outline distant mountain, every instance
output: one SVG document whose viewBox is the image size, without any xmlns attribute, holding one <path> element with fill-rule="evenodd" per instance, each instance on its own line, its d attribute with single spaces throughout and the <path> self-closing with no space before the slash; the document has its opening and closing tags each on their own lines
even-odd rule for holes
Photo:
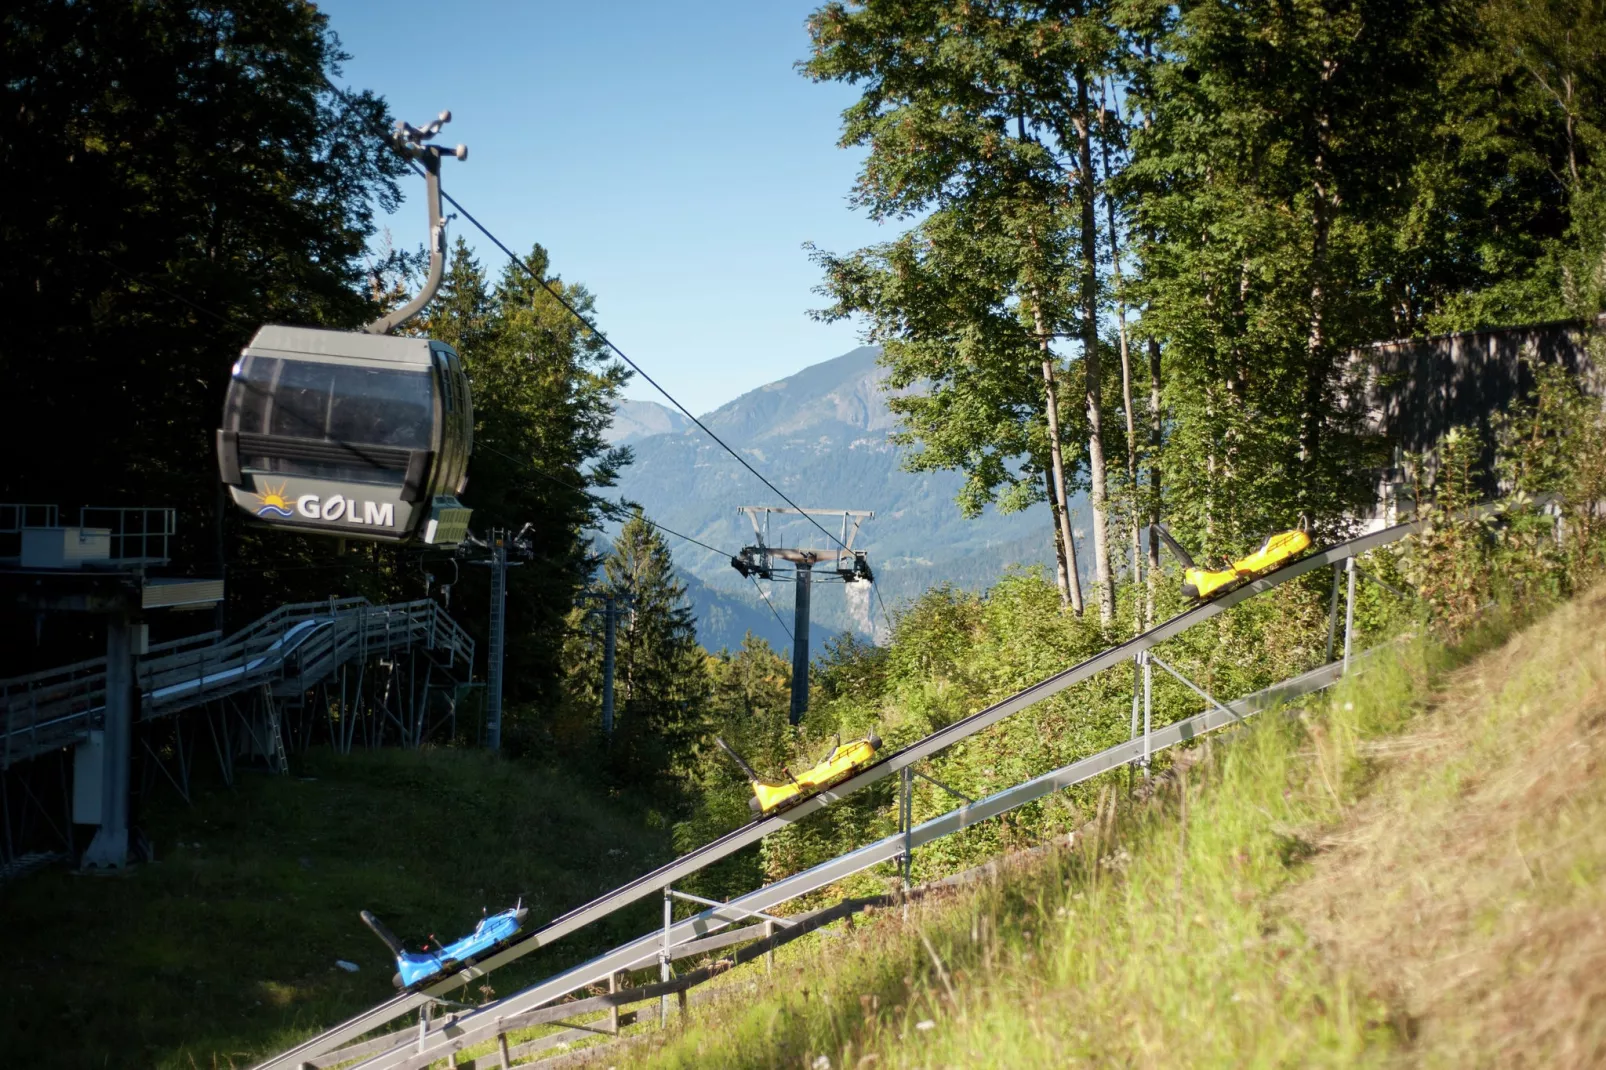
<svg viewBox="0 0 1606 1070">
<path fill-rule="evenodd" d="M 678 411 L 653 401 L 633 400 L 623 400 L 615 406 L 613 421 L 606 435 L 609 445 L 629 444 L 657 434 L 679 432 L 691 426 L 691 421 Z"/>
<path fill-rule="evenodd" d="M 827 636 L 845 631 L 881 639 L 886 633 L 886 611 L 942 581 L 971 589 L 990 585 L 1012 564 L 1053 566 L 1047 506 L 1007 516 L 990 509 L 977 519 L 964 520 L 953 500 L 962 480 L 958 473 L 916 474 L 901 468 L 899 450 L 886 439 L 897 422 L 888 409 L 875 347 L 863 347 L 750 392 L 701 417 L 702 421 L 802 507 L 874 510 L 875 518 L 865 521 L 853 546 L 868 550 L 880 593 L 818 580 L 812 598 L 811 648 L 817 652 Z M 699 620 L 699 635 L 706 648 L 737 647 L 748 628 L 783 649 L 791 642 L 755 585 L 732 569 L 728 557 L 756 540 L 750 520 L 736 512 L 738 506 L 785 504 L 702 432 L 694 427 L 632 439 L 636 461 L 622 473 L 617 493 L 642 504 L 651 519 L 724 551 L 717 553 L 671 538 L 677 566 L 698 582 L 690 585 Z M 772 517 L 767 544 L 821 549 L 835 544 L 818 529 L 798 517 Z M 765 593 L 790 630 L 793 610 L 793 580 L 765 583 Z M 841 533 L 841 519 L 818 518 L 834 534 Z"/>
</svg>

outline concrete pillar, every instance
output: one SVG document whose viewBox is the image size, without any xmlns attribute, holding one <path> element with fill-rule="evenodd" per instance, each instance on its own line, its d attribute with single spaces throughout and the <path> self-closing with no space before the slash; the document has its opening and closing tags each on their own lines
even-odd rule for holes
<svg viewBox="0 0 1606 1070">
<path fill-rule="evenodd" d="M 134 679 L 132 646 L 133 630 L 127 609 L 119 609 L 108 616 L 106 682 L 102 747 L 100 827 L 82 858 L 82 867 L 119 868 L 127 864 L 131 768 L 131 744 L 134 698 Z"/>
</svg>

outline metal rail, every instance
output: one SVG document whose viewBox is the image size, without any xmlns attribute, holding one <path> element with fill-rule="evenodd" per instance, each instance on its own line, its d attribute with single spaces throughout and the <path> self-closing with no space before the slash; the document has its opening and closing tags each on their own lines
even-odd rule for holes
<svg viewBox="0 0 1606 1070">
<path fill-rule="evenodd" d="M 341 663 L 416 646 L 430 651 L 447 667 L 467 671 L 473 664 L 474 641 L 437 603 L 425 600 L 376 607 L 361 597 L 282 606 L 225 640 L 212 633 L 156 646 L 136 660 L 135 678 L 141 693 L 138 719 L 151 720 L 266 684 L 305 689 L 328 677 Z M 106 660 L 99 658 L 0 682 L 0 769 L 83 739 L 104 717 Z"/>
<path fill-rule="evenodd" d="M 481 976 L 672 885 L 743 848 L 875 782 L 900 771 L 1004 719 L 1170 639 L 1244 601 L 1322 567 L 1334 565 L 1398 541 L 1421 529 L 1421 522 L 1412 522 L 1360 536 L 1289 564 L 1205 604 L 1190 609 L 1149 630 L 931 734 L 839 784 L 773 816 L 761 818 L 557 918 L 523 940 L 415 992 L 401 994 L 259 1065 L 259 1070 L 294 1067 L 371 1032 Z M 850 866 L 822 883 L 902 854 L 906 842 L 915 846 L 948 832 L 933 834 L 929 831 L 955 815 L 980 814 L 1006 791 L 922 825 L 924 840 L 911 829 L 805 872 L 817 873 L 835 866 Z M 1141 759 L 1146 738 L 1152 753 L 1165 733 L 1179 732 L 1182 725 L 1211 723 L 1224 714 L 1219 707 L 1190 719 L 1033 780 L 1022 788 L 1105 759 L 1113 763 L 1059 784 L 1059 788 L 1135 758 Z M 729 906 L 762 910 L 822 884 L 771 900 L 767 895 L 805 877 L 799 874 L 732 902 Z M 526 997 L 577 973 L 573 971 L 490 1006 L 535 1006 Z M 1315 670 L 1295 680 L 1342 671 L 1342 663 Z M 577 968 L 580 973 L 621 953 L 621 949 Z M 719 917 L 713 909 L 677 925 L 674 932 L 702 917 Z M 661 930 L 650 937 L 654 958 L 664 938 Z M 985 817 L 958 818 L 952 832 Z M 720 919 L 715 929 L 739 919 Z M 368 1062 L 363 1069 L 391 1063 Z M 1248 699 L 1225 705 L 1233 710 Z M 849 860 L 871 858 L 861 866 Z M 1109 759 L 1117 750 L 1127 757 Z"/>
<path fill-rule="evenodd" d="M 1133 739 L 936 817 L 906 832 L 900 831 L 858 849 L 673 924 L 667 935 L 671 945 L 701 938 L 873 866 L 898 859 L 908 844 L 919 847 L 1091 778 L 1248 717 L 1296 697 L 1328 687 L 1344 675 L 1344 664 L 1338 661 L 1164 727 L 1147 739 Z M 490 1005 L 442 1020 L 421 1045 L 417 1031 L 396 1034 L 393 1046 L 359 1064 L 356 1070 L 422 1070 L 433 1062 L 484 1041 L 509 1028 L 508 1019 L 532 1011 L 572 991 L 623 970 L 638 969 L 657 961 L 667 933 L 657 930 L 590 961 Z"/>
</svg>

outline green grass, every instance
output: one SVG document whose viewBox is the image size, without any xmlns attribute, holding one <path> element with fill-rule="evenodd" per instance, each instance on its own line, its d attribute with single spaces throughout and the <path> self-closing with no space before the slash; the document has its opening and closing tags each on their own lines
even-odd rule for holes
<svg viewBox="0 0 1606 1070">
<path fill-rule="evenodd" d="M 1597 592 L 1561 609 L 1503 645 L 1497 624 L 1455 656 L 1423 645 L 1400 651 L 1294 716 L 1269 715 L 1185 756 L 1149 799 L 1107 805 L 1069 845 L 1010 872 L 994 884 L 878 916 L 847 939 L 811 942 L 769 981 L 748 967 L 725 982 L 759 991 L 700 1012 L 647 1047 L 608 1055 L 600 1066 L 727 1067 L 1597 1065 L 1606 1057 L 1606 817 L 1606 790 L 1597 774 L 1606 757 L 1606 595 Z"/>
<path fill-rule="evenodd" d="M 632 1031 L 649 1043 L 607 1053 L 599 1065 L 865 1067 L 1130 1065 L 1135 1066 L 1600 1065 L 1606 1052 L 1606 870 L 1606 593 L 1594 592 L 1507 640 L 1498 621 L 1453 654 L 1425 645 L 1405 648 L 1292 716 L 1268 715 L 1180 754 L 1148 795 L 1127 796 L 1122 778 L 1108 777 L 1062 825 L 1081 826 L 1071 842 L 1006 870 L 996 881 L 864 918 L 782 948 L 774 977 L 745 966 L 707 985 L 688 1022 L 659 1033 L 651 1007 Z M 624 801 L 599 799 L 572 777 L 461 751 L 386 752 L 339 757 L 313 752 L 289 779 L 244 773 L 236 790 L 200 790 L 193 808 L 160 794 L 145 816 L 161 861 L 112 878 L 45 872 L 0 890 L 12 1011 L 0 1026 L 5 1065 L 209 1067 L 246 1064 L 390 995 L 391 960 L 355 915 L 370 907 L 410 941 L 465 932 L 480 912 L 524 895 L 536 923 L 641 873 L 668 853 L 668 834 Z M 499 995 L 655 927 L 657 902 L 648 902 L 495 975 Z"/>
<path fill-rule="evenodd" d="M 641 815 L 567 776 L 474 752 L 435 750 L 306 755 L 288 779 L 241 771 L 235 789 L 200 788 L 191 807 L 159 788 L 144 817 L 159 860 L 111 877 L 46 871 L 0 889 L 9 1012 L 0 1019 L 0 1050 L 7 1065 L 204 1067 L 243 1065 L 388 997 L 394 965 L 386 949 L 358 920 L 359 909 L 370 908 L 411 944 L 434 932 L 447 941 L 471 929 L 483 906 L 497 911 L 523 895 L 535 925 L 648 869 L 668 853 L 668 829 L 648 831 Z M 517 984 L 652 927 L 651 909 L 640 917 L 622 915 L 494 976 L 503 995 Z M 336 967 L 336 958 L 360 965 L 355 975 Z"/>
</svg>

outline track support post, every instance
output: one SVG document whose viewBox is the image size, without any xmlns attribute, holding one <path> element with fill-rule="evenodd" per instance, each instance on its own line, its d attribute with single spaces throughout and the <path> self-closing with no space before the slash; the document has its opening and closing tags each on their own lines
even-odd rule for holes
<svg viewBox="0 0 1606 1070">
<path fill-rule="evenodd" d="M 1347 584 L 1343 657 L 1343 674 L 1347 676 L 1350 671 L 1354 617 L 1356 580 L 1356 562 L 1353 556 L 1346 560 Z"/>
<path fill-rule="evenodd" d="M 1129 741 L 1137 739 L 1140 713 L 1142 686 L 1142 660 L 1141 652 L 1133 656 L 1133 670 L 1129 736 Z M 1137 763 L 1130 760 L 1127 764 L 1128 782 L 1129 792 L 1133 785 L 1133 778 Z"/>
<path fill-rule="evenodd" d="M 671 955 L 673 900 L 672 888 L 666 884 L 663 890 L 663 937 L 661 949 L 659 953 L 660 963 L 660 980 L 667 983 L 671 977 Z M 660 1028 L 667 1026 L 668 1006 L 668 993 L 660 995 Z"/>
<path fill-rule="evenodd" d="M 617 1004 L 611 1004 L 609 1011 L 609 1031 L 613 1036 L 618 1036 L 620 1025 L 620 1012 Z M 616 994 L 619 990 L 621 973 L 616 971 L 609 974 L 609 994 Z"/>
<path fill-rule="evenodd" d="M 100 825 L 79 863 L 84 868 L 121 869 L 128 861 L 133 720 L 135 713 L 135 688 L 131 614 L 128 608 L 120 606 L 108 616 L 101 766 L 101 800 Z"/>
<path fill-rule="evenodd" d="M 1332 582 L 1329 612 L 1329 623 L 1324 664 L 1329 663 L 1333 660 L 1333 655 L 1338 615 L 1338 605 L 1340 586 L 1341 567 L 1336 562 L 1332 567 Z"/>
<path fill-rule="evenodd" d="M 1143 708 L 1143 728 L 1144 742 L 1141 761 L 1141 772 L 1146 781 L 1150 775 L 1152 747 L 1152 656 L 1148 650 L 1139 652 L 1142 668 Z"/>
<path fill-rule="evenodd" d="M 911 885 L 912 867 L 912 796 L 913 779 L 912 769 L 906 766 L 900 772 L 900 828 L 903 833 L 904 839 L 902 858 L 902 887 L 906 892 Z"/>
</svg>

